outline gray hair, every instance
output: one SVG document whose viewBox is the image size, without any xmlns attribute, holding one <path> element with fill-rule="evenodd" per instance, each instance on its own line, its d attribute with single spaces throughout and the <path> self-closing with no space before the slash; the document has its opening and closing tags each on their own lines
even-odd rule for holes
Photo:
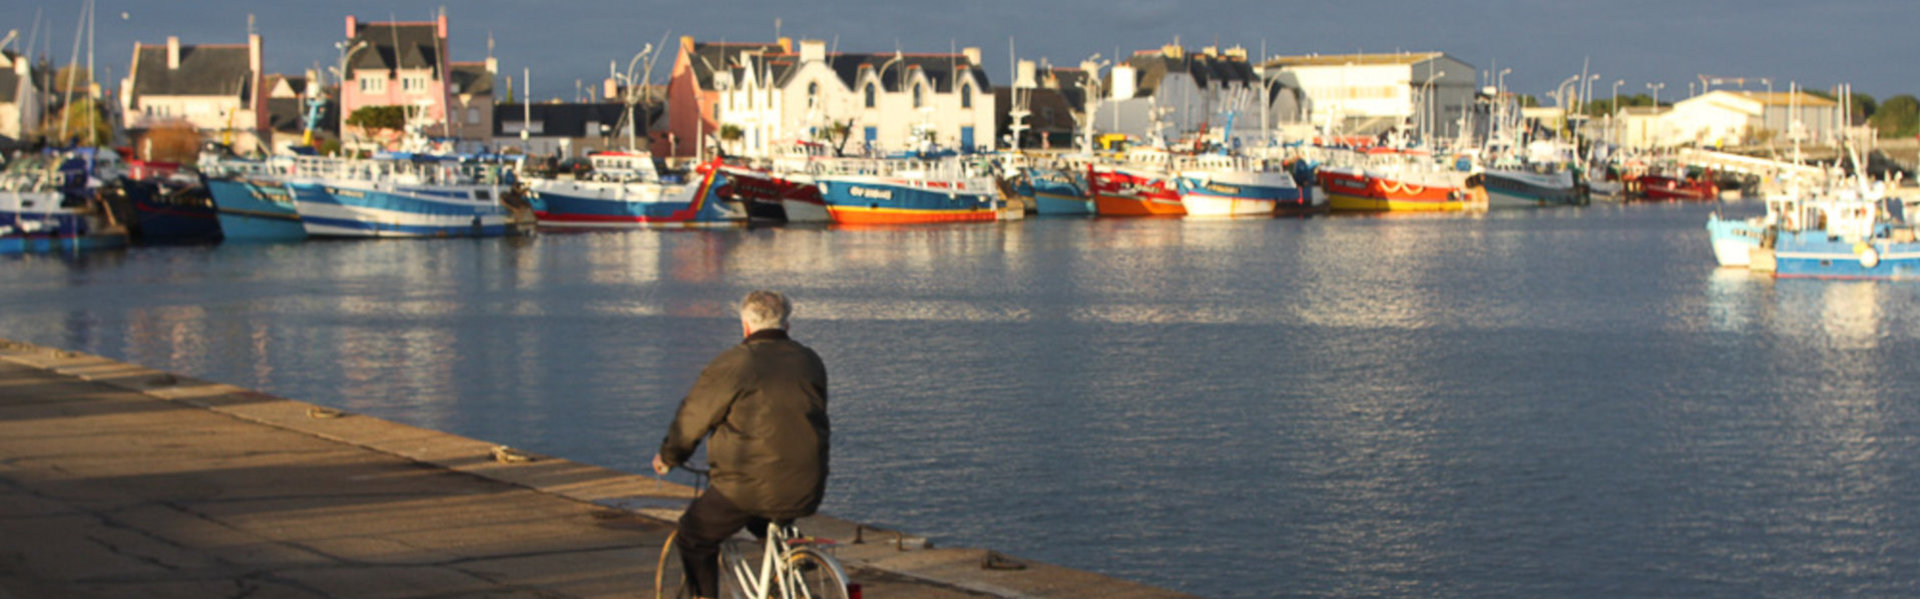
<svg viewBox="0 0 1920 599">
<path fill-rule="evenodd" d="M 739 309 L 742 320 L 750 328 L 755 331 L 767 329 L 786 329 L 788 325 L 788 318 L 791 312 L 791 304 L 787 298 L 778 292 L 767 290 L 757 290 L 749 293 L 741 300 Z"/>
</svg>

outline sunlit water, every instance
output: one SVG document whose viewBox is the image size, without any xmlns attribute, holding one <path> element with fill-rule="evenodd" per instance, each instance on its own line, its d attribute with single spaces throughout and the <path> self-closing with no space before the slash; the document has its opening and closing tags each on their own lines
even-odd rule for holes
<svg viewBox="0 0 1920 599">
<path fill-rule="evenodd" d="M 636 473 L 644 470 L 677 401 L 706 360 L 738 338 L 730 303 L 753 287 L 785 290 L 797 301 L 795 336 L 823 354 L 832 374 L 833 470 L 827 512 L 929 535 L 940 545 L 979 546 L 1214 597 L 1859 597 L 1920 595 L 1919 321 L 1912 316 L 1920 284 L 1773 280 L 1714 268 L 1703 228 L 1709 206 L 1639 205 L 1431 217 L 1243 221 L 1057 220 L 879 230 L 788 228 L 537 236 L 529 239 L 311 242 L 293 245 L 150 248 L 72 258 L 0 258 L 0 335 L 90 352 Z"/>
</svg>

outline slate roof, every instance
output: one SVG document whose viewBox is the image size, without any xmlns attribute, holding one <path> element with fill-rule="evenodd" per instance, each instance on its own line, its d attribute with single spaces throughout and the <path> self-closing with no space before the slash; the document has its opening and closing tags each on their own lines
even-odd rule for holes
<svg viewBox="0 0 1920 599">
<path fill-rule="evenodd" d="M 741 51 L 751 51 L 761 53 L 782 53 L 786 50 L 778 43 L 755 43 L 695 42 L 687 57 L 687 61 L 696 79 L 699 89 L 706 90 L 713 90 L 713 73 L 733 68 L 736 64 Z"/>
<path fill-rule="evenodd" d="M 1224 56 L 1182 52 L 1179 57 L 1169 56 L 1163 51 L 1137 53 L 1126 61 L 1136 70 L 1136 97 L 1152 95 L 1169 73 L 1187 73 L 1193 78 L 1197 86 L 1204 88 L 1214 81 L 1226 84 L 1239 83 L 1254 86 L 1258 80 L 1251 65 L 1246 60 Z"/>
<path fill-rule="evenodd" d="M 275 131 L 298 133 L 304 130 L 305 101 L 301 98 L 269 98 L 267 102 L 270 128 Z M 339 106 L 337 101 L 329 99 L 324 107 L 317 131 L 338 131 Z"/>
<path fill-rule="evenodd" d="M 242 103 L 251 101 L 252 75 L 248 45 L 181 45 L 178 69 L 168 69 L 168 47 L 164 44 L 153 45 L 143 44 L 136 49 L 137 69 L 133 78 L 135 98 L 147 95 L 209 96 L 240 96 Z"/>
<path fill-rule="evenodd" d="M 858 54 L 837 53 L 825 55 L 824 61 L 848 89 L 857 90 L 863 71 L 884 68 L 878 75 L 885 92 L 900 92 L 916 71 L 924 74 L 936 93 L 953 93 L 958 83 L 970 78 L 976 90 L 992 89 L 986 70 L 971 64 L 964 54 L 896 54 L 892 53 Z M 797 70 L 799 55 L 782 53 L 752 57 L 748 62 L 732 69 L 737 72 L 765 69 L 776 86 L 783 87 L 789 83 Z"/>
<path fill-rule="evenodd" d="M 0 68 L 0 103 L 12 103 L 17 102 L 17 94 L 20 82 L 20 76 L 12 66 Z M 3 51 L 6 57 L 11 63 L 27 59 L 14 51 Z M 30 73 L 29 78 L 39 75 L 39 68 L 29 68 Z"/>
<path fill-rule="evenodd" d="M 457 94 L 492 95 L 494 88 L 494 75 L 487 71 L 485 63 L 475 62 L 467 63 L 453 63 L 450 67 L 450 83 L 454 86 L 449 88 L 449 92 Z"/>
<path fill-rule="evenodd" d="M 587 131 L 586 126 L 589 122 L 596 122 L 616 131 L 627 107 L 621 103 L 533 103 L 530 108 L 532 120 L 542 123 L 542 131 L 536 135 L 542 137 L 599 137 L 600 131 Z M 517 137 L 518 133 L 505 131 L 505 123 L 520 122 L 528 109 L 517 103 L 496 105 L 494 111 L 493 136 L 502 138 Z M 635 133 L 643 135 L 652 129 L 648 127 L 665 111 L 665 103 L 653 103 L 645 106 L 634 105 L 635 119 L 641 122 Z"/>
<path fill-rule="evenodd" d="M 355 72 L 362 69 L 431 69 L 437 74 L 444 54 L 436 23 L 427 22 L 357 23 L 355 36 L 349 42 L 349 47 L 362 41 L 367 42 L 366 46 L 353 51 L 348 60 L 347 77 L 352 78 Z"/>
</svg>

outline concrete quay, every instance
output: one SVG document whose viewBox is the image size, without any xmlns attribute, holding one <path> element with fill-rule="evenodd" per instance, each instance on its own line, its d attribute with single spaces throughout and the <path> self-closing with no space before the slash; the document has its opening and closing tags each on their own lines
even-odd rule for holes
<svg viewBox="0 0 1920 599">
<path fill-rule="evenodd" d="M 693 489 L 652 478 L 502 448 L 497 445 L 68 351 L 0 339 L 0 599 L 132 597 L 165 598 L 648 597 L 658 550 Z M 1171 598 L 1187 596 L 1114 578 L 968 548 L 935 548 L 914 536 L 820 515 L 800 522 L 803 531 L 839 542 L 835 551 L 868 597 Z"/>
</svg>

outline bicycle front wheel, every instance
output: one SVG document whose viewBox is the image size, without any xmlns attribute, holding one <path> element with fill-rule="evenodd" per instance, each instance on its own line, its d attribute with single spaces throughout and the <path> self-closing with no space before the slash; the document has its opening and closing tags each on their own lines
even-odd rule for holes
<svg viewBox="0 0 1920 599">
<path fill-rule="evenodd" d="M 843 567 L 834 557 L 811 548 L 796 548 L 787 555 L 787 568 L 791 578 L 785 586 L 787 599 L 850 599 L 850 581 Z"/>
<path fill-rule="evenodd" d="M 654 592 L 653 599 L 689 599 L 693 597 L 680 552 L 676 547 L 677 531 L 669 534 L 659 554 L 659 560 L 656 565 L 653 588 Z"/>
</svg>

